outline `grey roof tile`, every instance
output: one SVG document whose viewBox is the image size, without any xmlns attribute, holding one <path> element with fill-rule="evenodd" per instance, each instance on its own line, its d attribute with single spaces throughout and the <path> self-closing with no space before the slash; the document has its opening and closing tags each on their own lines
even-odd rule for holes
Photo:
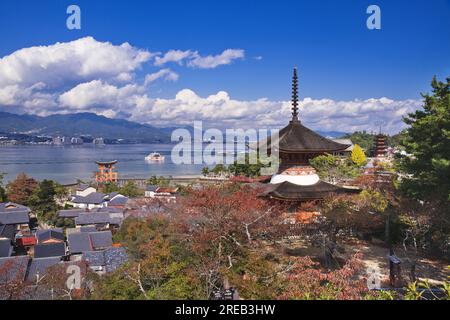
<svg viewBox="0 0 450 320">
<path fill-rule="evenodd" d="M 0 237 L 3 237 L 8 238 L 12 240 L 15 238 L 15 234 L 16 230 L 15 225 L 4 225 L 0 224 Z"/>
<path fill-rule="evenodd" d="M 84 197 L 80 196 L 75 196 L 72 201 L 73 203 L 88 204 L 100 204 L 104 202 L 105 200 L 105 194 L 97 192 L 93 192 Z"/>
<path fill-rule="evenodd" d="M 12 247 L 11 243 L 11 239 L 7 238 L 3 239 L 0 239 L 0 257 L 9 257 L 11 256 L 13 247 Z"/>
<path fill-rule="evenodd" d="M 106 267 L 106 271 L 109 272 L 113 271 L 120 267 L 125 263 L 128 261 L 128 256 L 126 251 L 125 248 L 121 247 L 115 247 L 104 250 L 105 261 Z"/>
<path fill-rule="evenodd" d="M 29 211 L 27 210 L 22 209 L 21 211 L 18 210 L 3 212 L 0 213 L 0 224 L 8 225 L 19 224 L 25 224 L 29 223 L 29 214 L 28 216 Z"/>
<path fill-rule="evenodd" d="M 56 228 L 52 229 L 43 229 L 37 230 L 35 235 L 38 243 L 48 240 L 53 239 L 63 241 L 65 240 L 64 234 L 62 229 L 60 228 Z"/>
<path fill-rule="evenodd" d="M 85 184 L 81 184 L 77 187 L 77 191 L 83 191 L 90 187 L 89 185 Z"/>
<path fill-rule="evenodd" d="M 90 266 L 95 267 L 104 266 L 106 265 L 104 253 L 103 251 L 90 251 L 88 252 L 84 252 L 82 256 L 82 259 L 86 261 L 89 265 Z"/>
<path fill-rule="evenodd" d="M 91 241 L 89 235 L 89 233 L 84 232 L 80 232 L 78 233 L 72 233 L 68 235 L 68 239 L 69 249 L 71 254 L 84 252 L 91 251 L 93 250 Z"/>
<path fill-rule="evenodd" d="M 108 248 L 113 246 L 112 245 L 112 235 L 111 231 L 101 231 L 97 232 L 93 232 L 89 233 L 92 245 L 95 250 Z"/>
<path fill-rule="evenodd" d="M 0 203 L 0 213 L 8 212 L 21 211 L 26 211 L 30 212 L 31 210 L 27 207 L 26 206 L 11 202 L 2 202 L 4 203 Z"/>
<path fill-rule="evenodd" d="M 109 207 L 110 206 L 125 205 L 129 199 L 127 198 L 129 197 L 122 196 L 118 196 L 108 202 Z"/>
<path fill-rule="evenodd" d="M 81 214 L 85 212 L 85 210 L 83 209 L 69 209 L 65 210 L 59 210 L 58 212 L 58 216 L 64 218 L 74 218 L 79 216 L 79 214 Z"/>
<path fill-rule="evenodd" d="M 100 208 L 96 208 L 91 210 L 91 213 L 101 212 L 112 213 L 123 213 L 124 210 L 120 208 L 110 207 L 104 207 Z"/>
<path fill-rule="evenodd" d="M 41 279 L 45 274 L 47 270 L 47 269 L 61 262 L 61 257 L 47 257 L 43 258 L 36 258 L 32 259 L 27 273 L 26 280 L 31 281 L 35 281 L 37 280 L 37 276 L 38 274 Z"/>
<path fill-rule="evenodd" d="M 82 226 L 79 228 L 79 232 L 96 232 L 97 230 L 95 226 Z"/>
<path fill-rule="evenodd" d="M 75 224 L 78 225 L 103 224 L 102 223 L 106 224 L 110 222 L 110 218 L 109 213 L 105 212 L 99 212 L 95 213 L 86 213 L 81 215 L 76 218 L 75 219 Z"/>
<path fill-rule="evenodd" d="M 64 242 L 59 243 L 39 244 L 38 244 L 34 246 L 34 258 L 55 257 L 61 257 L 65 255 L 66 253 L 66 247 Z"/>
<path fill-rule="evenodd" d="M 25 280 L 25 278 L 30 258 L 29 256 L 16 256 L 10 257 L 0 258 L 0 269 L 4 268 L 6 271 L 1 273 L 3 274 L 0 277 L 0 284 L 4 284 L 13 281 L 21 281 Z"/>
</svg>

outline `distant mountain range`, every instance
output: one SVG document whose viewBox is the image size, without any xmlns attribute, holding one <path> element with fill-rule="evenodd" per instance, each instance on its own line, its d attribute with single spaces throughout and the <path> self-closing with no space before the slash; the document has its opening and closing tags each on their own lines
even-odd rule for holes
<svg viewBox="0 0 450 320">
<path fill-rule="evenodd" d="M 132 140 L 149 143 L 170 142 L 170 134 L 164 130 L 148 125 L 129 121 L 121 119 L 112 119 L 91 113 L 82 113 L 62 115 L 60 114 L 43 117 L 32 115 L 20 115 L 3 112 L 0 112 L 0 132 L 7 133 L 19 133 L 33 135 L 64 136 L 72 137 L 75 136 L 89 135 L 93 137 L 102 137 L 108 139 L 123 139 Z"/>
<path fill-rule="evenodd" d="M 170 136 L 172 131 L 178 127 L 158 128 L 150 125 L 138 123 L 121 119 L 112 119 L 92 113 L 60 114 L 52 115 L 44 117 L 25 114 L 21 115 L 4 112 L 0 112 L 0 133 L 18 133 L 39 136 L 39 135 L 52 136 L 66 136 L 70 137 L 79 136 L 83 136 L 102 137 L 106 139 L 123 139 L 134 142 L 149 143 L 166 143 L 170 142 Z M 347 133 L 333 131 L 329 132 L 319 131 L 317 132 L 324 136 L 333 138 L 340 137 Z M 192 128 L 186 126 L 185 128 L 192 132 Z"/>
</svg>

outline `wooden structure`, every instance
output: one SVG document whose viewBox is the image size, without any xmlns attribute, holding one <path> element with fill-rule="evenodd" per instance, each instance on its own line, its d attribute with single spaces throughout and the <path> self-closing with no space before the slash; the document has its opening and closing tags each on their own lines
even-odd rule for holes
<svg viewBox="0 0 450 320">
<path fill-rule="evenodd" d="M 292 118 L 288 125 L 279 131 L 278 141 L 271 137 L 258 148 L 266 148 L 269 155 L 276 147 L 279 154 L 280 163 L 279 172 L 272 177 L 265 194 L 268 197 L 282 200 L 299 201 L 320 200 L 331 193 L 338 193 L 346 190 L 329 183 L 320 180 L 313 167 L 309 166 L 309 160 L 321 155 L 342 152 L 351 146 L 347 144 L 342 144 L 326 138 L 303 125 L 299 119 L 298 104 L 298 86 L 297 71 L 294 67 L 292 86 Z"/>
<path fill-rule="evenodd" d="M 386 155 L 387 145 L 386 140 L 386 136 L 380 133 L 381 134 L 376 135 L 375 137 L 374 156 L 374 157 L 379 158 L 384 158 Z"/>
<path fill-rule="evenodd" d="M 114 171 L 114 165 L 118 162 L 116 160 L 112 161 L 105 161 L 107 162 L 99 161 L 95 161 L 98 166 L 98 170 L 95 174 L 95 180 L 98 184 L 102 184 L 110 182 L 117 182 L 118 178 L 118 173 Z"/>
</svg>

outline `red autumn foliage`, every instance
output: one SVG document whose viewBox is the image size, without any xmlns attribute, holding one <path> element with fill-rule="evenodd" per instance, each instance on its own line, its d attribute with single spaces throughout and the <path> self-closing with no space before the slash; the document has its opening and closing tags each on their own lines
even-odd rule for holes
<svg viewBox="0 0 450 320">
<path fill-rule="evenodd" d="M 297 258 L 292 271 L 288 276 L 287 286 L 279 299 L 327 299 L 350 300 L 357 300 L 362 298 L 368 291 L 365 279 L 358 278 L 358 273 L 362 267 L 362 263 L 360 259 L 360 255 L 356 254 L 341 268 L 337 270 L 329 272 L 324 272 L 318 267 L 318 263 L 314 262 L 308 257 L 303 257 Z"/>
</svg>

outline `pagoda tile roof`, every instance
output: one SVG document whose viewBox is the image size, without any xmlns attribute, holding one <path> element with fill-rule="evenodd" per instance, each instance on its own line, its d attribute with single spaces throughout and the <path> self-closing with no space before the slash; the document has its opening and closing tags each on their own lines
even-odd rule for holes
<svg viewBox="0 0 450 320">
<path fill-rule="evenodd" d="M 278 184 L 269 184 L 266 190 L 262 195 L 285 200 L 299 201 L 304 200 L 313 200 L 322 199 L 329 195 L 328 194 L 345 192 L 346 190 L 340 187 L 320 180 L 320 181 L 312 185 L 297 185 L 286 181 Z"/>
<path fill-rule="evenodd" d="M 293 119 L 288 125 L 279 131 L 278 147 L 280 151 L 293 152 L 333 152 L 347 149 L 351 145 L 347 144 L 342 144 L 326 138 L 306 127 L 299 121 Z"/>
</svg>

